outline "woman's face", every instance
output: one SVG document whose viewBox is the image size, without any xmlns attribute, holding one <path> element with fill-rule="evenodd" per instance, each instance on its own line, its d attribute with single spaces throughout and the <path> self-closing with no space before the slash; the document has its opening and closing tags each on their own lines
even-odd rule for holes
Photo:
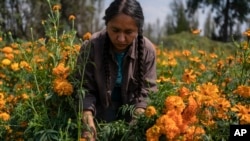
<svg viewBox="0 0 250 141">
<path fill-rule="evenodd" d="M 116 16 L 107 23 L 107 31 L 111 41 L 114 47 L 114 51 L 117 52 L 123 52 L 133 41 L 137 36 L 138 34 L 138 28 L 134 19 L 131 17 L 127 15 L 123 14 L 119 14 Z"/>
</svg>

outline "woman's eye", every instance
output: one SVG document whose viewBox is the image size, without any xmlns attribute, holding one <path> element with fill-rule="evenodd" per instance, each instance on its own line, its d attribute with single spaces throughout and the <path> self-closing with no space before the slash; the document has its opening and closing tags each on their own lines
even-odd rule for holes
<svg viewBox="0 0 250 141">
<path fill-rule="evenodd" d="M 131 32 L 133 31 L 127 31 L 124 33 L 129 34 L 133 33 Z"/>
<path fill-rule="evenodd" d="M 116 33 L 120 31 L 116 29 L 115 29 L 111 30 Z"/>
</svg>

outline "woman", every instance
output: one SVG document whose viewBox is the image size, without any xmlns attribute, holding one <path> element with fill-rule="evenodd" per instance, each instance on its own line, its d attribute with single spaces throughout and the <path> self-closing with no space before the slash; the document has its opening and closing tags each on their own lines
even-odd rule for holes
<svg viewBox="0 0 250 141">
<path fill-rule="evenodd" d="M 142 9 L 139 3 L 135 0 L 114 0 L 106 10 L 104 18 L 106 26 L 105 30 L 93 34 L 90 40 L 81 48 L 81 52 L 76 63 L 80 66 L 82 61 L 82 54 L 89 46 L 89 63 L 86 65 L 83 77 L 86 82 L 82 86 L 87 90 L 83 100 L 81 101 L 82 105 L 82 115 L 84 123 L 91 127 L 93 133 L 97 133 L 93 119 L 96 118 L 108 122 L 113 121 L 118 119 L 117 114 L 118 108 L 125 104 L 133 105 L 135 108 L 135 113 L 143 113 L 147 105 L 147 98 L 149 93 L 157 91 L 156 82 L 156 57 L 155 50 L 152 43 L 147 38 L 142 36 L 142 31 L 144 20 Z M 81 79 L 82 75 L 78 74 L 77 78 Z M 92 141 L 96 135 L 91 134 Z M 87 132 L 83 134 L 86 136 Z"/>
</svg>

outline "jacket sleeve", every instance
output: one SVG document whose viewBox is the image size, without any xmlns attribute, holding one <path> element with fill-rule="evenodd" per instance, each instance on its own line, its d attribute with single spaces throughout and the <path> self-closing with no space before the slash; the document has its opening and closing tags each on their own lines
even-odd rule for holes
<svg viewBox="0 0 250 141">
<path fill-rule="evenodd" d="M 144 45 L 146 49 L 145 48 L 144 54 L 144 58 L 145 56 L 143 63 L 144 61 L 144 72 L 142 88 L 141 94 L 139 98 L 139 101 L 136 102 L 135 107 L 138 108 L 146 108 L 147 104 L 148 95 L 151 93 L 155 93 L 157 90 L 157 86 L 156 81 L 157 77 L 156 66 L 156 52 L 154 47 L 152 43 L 147 39 L 145 39 L 145 41 Z"/>
<path fill-rule="evenodd" d="M 91 110 L 95 115 L 95 111 L 96 107 L 95 108 L 96 100 L 96 92 L 97 88 L 95 87 L 96 85 L 94 77 L 94 73 L 95 67 L 93 61 L 93 57 L 94 51 L 92 46 L 91 41 L 88 40 L 84 42 L 82 46 L 79 54 L 77 59 L 76 68 L 76 79 L 77 85 L 75 85 L 75 89 L 77 92 L 77 96 L 79 99 L 79 105 L 78 105 L 81 109 L 82 110 Z"/>
</svg>

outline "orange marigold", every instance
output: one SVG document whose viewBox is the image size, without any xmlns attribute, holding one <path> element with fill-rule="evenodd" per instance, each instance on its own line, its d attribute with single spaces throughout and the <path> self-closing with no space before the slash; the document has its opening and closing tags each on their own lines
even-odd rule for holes
<svg viewBox="0 0 250 141">
<path fill-rule="evenodd" d="M 180 134 L 180 131 L 176 124 L 176 123 L 172 118 L 167 115 L 163 115 L 157 119 L 156 122 L 156 124 L 159 128 L 160 126 L 160 129 L 161 133 L 166 135 L 167 139 L 173 140 L 171 139 L 173 139 Z"/>
<path fill-rule="evenodd" d="M 14 71 L 16 71 L 20 70 L 19 65 L 18 63 L 12 63 L 11 65 L 11 69 Z"/>
<path fill-rule="evenodd" d="M 243 97 L 246 98 L 250 98 L 250 86 L 247 86 L 241 85 L 239 86 L 238 86 L 236 90 L 233 91 L 234 94 L 238 94 Z"/>
<path fill-rule="evenodd" d="M 157 111 L 156 113 L 156 110 L 154 106 L 148 106 L 145 111 L 145 113 L 146 117 L 150 117 L 149 118 L 155 115 L 156 115 Z"/>
<path fill-rule="evenodd" d="M 58 94 L 60 96 L 68 96 L 72 94 L 73 92 L 73 87 L 70 82 L 66 79 L 65 79 L 58 78 L 54 80 L 53 84 L 53 88 L 54 92 Z"/>
<path fill-rule="evenodd" d="M 171 110 L 175 110 L 179 113 L 180 113 L 184 110 L 185 106 L 185 105 L 182 98 L 179 96 L 168 96 L 165 101 L 165 106 L 167 111 Z"/>
<path fill-rule="evenodd" d="M 83 35 L 83 40 L 89 40 L 91 37 L 92 36 L 90 32 L 88 32 Z"/>
<path fill-rule="evenodd" d="M 187 130 L 185 135 L 184 136 L 184 140 L 189 141 L 198 141 L 202 139 L 201 136 L 205 134 L 205 130 L 203 128 L 195 126 L 191 126 L 193 127 L 189 127 L 188 130 Z"/>
<path fill-rule="evenodd" d="M 192 124 L 190 121 L 194 122 L 191 120 L 192 118 L 195 119 L 194 116 L 195 118 L 198 108 L 198 104 L 196 100 L 191 96 L 189 96 L 188 101 L 188 103 L 182 114 L 183 119 L 185 123 Z"/>
<path fill-rule="evenodd" d="M 76 17 L 74 15 L 70 15 L 68 19 L 71 20 L 69 21 L 75 20 Z"/>
<path fill-rule="evenodd" d="M 231 109 L 232 111 L 237 113 L 237 115 L 240 119 L 240 124 L 250 124 L 250 108 L 246 106 L 239 104 L 236 105 L 232 108 Z"/>
<path fill-rule="evenodd" d="M 147 128 L 146 135 L 147 141 L 158 141 L 161 134 L 160 131 L 160 127 L 156 125 L 153 125 L 153 126 L 148 129 Z"/>
<path fill-rule="evenodd" d="M 244 33 L 243 31 L 243 35 L 247 36 L 249 39 L 250 35 L 250 29 L 247 29 Z"/>
<path fill-rule="evenodd" d="M 3 53 L 12 53 L 13 51 L 13 49 L 11 47 L 7 46 L 5 47 L 1 50 Z"/>
<path fill-rule="evenodd" d="M 54 10 L 52 11 L 59 11 L 61 9 L 61 5 L 59 4 L 55 4 L 57 5 L 54 5 L 52 9 Z"/>
<path fill-rule="evenodd" d="M 4 121 L 8 121 L 10 119 L 10 115 L 8 113 L 4 112 L 0 113 L 0 119 L 2 119 Z"/>
<path fill-rule="evenodd" d="M 187 96 L 190 92 L 190 90 L 184 86 L 182 87 L 178 90 L 179 96 L 183 98 Z"/>
<path fill-rule="evenodd" d="M 191 29 L 192 34 L 197 35 L 201 33 L 201 29 Z"/>
<path fill-rule="evenodd" d="M 182 80 L 187 83 L 189 84 L 196 81 L 196 75 L 195 75 L 193 70 L 185 69 L 184 74 L 182 76 Z"/>
<path fill-rule="evenodd" d="M 60 63 L 56 66 L 58 67 L 53 68 L 53 70 L 52 74 L 56 76 L 57 77 L 63 78 L 66 79 L 68 77 L 70 69 L 69 67 L 65 67 L 64 63 Z"/>
<path fill-rule="evenodd" d="M 201 85 L 197 86 L 196 90 L 203 96 L 204 96 L 204 98 L 205 100 L 210 99 L 217 98 L 219 97 L 218 93 L 219 95 L 219 90 L 218 86 L 213 84 L 210 82 L 206 83 L 205 83 Z"/>
</svg>

